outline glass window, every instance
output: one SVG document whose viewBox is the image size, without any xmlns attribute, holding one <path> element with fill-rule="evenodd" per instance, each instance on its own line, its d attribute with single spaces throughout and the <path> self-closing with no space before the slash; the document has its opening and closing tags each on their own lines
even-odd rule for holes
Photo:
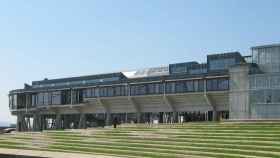
<svg viewBox="0 0 280 158">
<path fill-rule="evenodd" d="M 250 95 L 251 97 L 250 96 L 250 101 L 252 104 L 259 103 L 264 103 L 265 98 L 264 100 L 264 98 L 265 94 L 264 96 L 264 91 L 262 90 L 259 90 L 255 91 L 251 91 Z"/>
<path fill-rule="evenodd" d="M 13 104 L 13 99 L 12 95 L 9 95 L 9 107 L 11 108 Z"/>
<path fill-rule="evenodd" d="M 280 95 L 280 90 L 272 90 L 272 102 L 275 103 L 280 103 L 280 96 L 279 93 Z"/>
<path fill-rule="evenodd" d="M 44 105 L 44 93 L 38 93 L 38 105 Z"/>
<path fill-rule="evenodd" d="M 217 79 L 210 79 L 208 80 L 207 81 L 207 91 L 214 91 L 218 90 L 218 83 Z"/>
<path fill-rule="evenodd" d="M 181 93 L 186 92 L 186 90 L 185 81 L 177 81 L 175 87 L 176 85 L 176 93 Z"/>
<path fill-rule="evenodd" d="M 39 97 L 35 94 L 32 94 L 32 106 L 36 106 L 38 104 L 37 100 L 38 101 L 37 97 Z"/>
<path fill-rule="evenodd" d="M 219 79 L 218 82 L 218 90 L 228 90 L 229 88 L 229 80 L 227 79 Z"/>
<path fill-rule="evenodd" d="M 61 91 L 54 91 L 56 92 L 52 92 L 51 95 L 51 104 L 56 105 L 60 105 L 61 103 Z"/>
<path fill-rule="evenodd" d="M 186 91 L 190 92 L 194 91 L 194 83 L 191 79 L 190 81 L 186 81 Z"/>
<path fill-rule="evenodd" d="M 204 80 L 198 80 L 198 91 L 200 92 L 204 91 Z"/>
<path fill-rule="evenodd" d="M 175 93 L 175 82 L 167 82 L 166 85 L 166 93 Z"/>
<path fill-rule="evenodd" d="M 106 87 L 107 91 L 107 96 L 111 96 L 110 97 L 114 96 L 114 91 L 113 87 Z"/>
<path fill-rule="evenodd" d="M 209 66 L 210 70 L 219 70 L 228 69 L 228 67 L 233 65 L 237 63 L 236 62 L 234 58 L 223 58 L 225 59 L 220 59 L 210 60 L 209 62 Z"/>
</svg>

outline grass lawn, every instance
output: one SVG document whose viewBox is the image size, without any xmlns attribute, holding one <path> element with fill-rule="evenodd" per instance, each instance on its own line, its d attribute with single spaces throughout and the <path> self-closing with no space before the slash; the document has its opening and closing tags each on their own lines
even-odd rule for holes
<svg viewBox="0 0 280 158">
<path fill-rule="evenodd" d="M 55 151 L 79 153 L 111 155 L 125 157 L 143 157 L 158 158 L 181 157 L 190 157 L 194 156 L 205 157 L 230 158 L 269 158 L 280 158 L 280 123 L 192 123 L 178 124 L 171 125 L 167 124 L 151 126 L 143 124 L 137 125 L 124 125 L 118 129 L 106 128 L 79 130 L 50 131 L 27 133 L 17 133 L 0 135 L 0 148 L 4 148 Z"/>
</svg>

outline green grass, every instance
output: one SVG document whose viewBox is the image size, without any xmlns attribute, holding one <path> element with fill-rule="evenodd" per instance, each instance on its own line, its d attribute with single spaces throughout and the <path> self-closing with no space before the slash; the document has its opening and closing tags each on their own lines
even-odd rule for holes
<svg viewBox="0 0 280 158">
<path fill-rule="evenodd" d="M 88 154 L 97 154 L 126 157 L 141 157 L 158 158 L 181 157 L 190 157 L 195 156 L 225 158 L 269 158 L 280 158 L 280 123 L 248 123 L 232 124 L 228 123 L 224 124 L 214 123 L 189 123 L 187 124 L 170 124 L 150 126 L 144 124 L 134 125 L 124 125 L 120 128 L 114 129 L 93 129 L 85 130 L 45 131 L 41 133 L 21 133 L 0 135 L 0 148 L 4 148 L 54 151 L 63 152 L 83 153 Z"/>
</svg>

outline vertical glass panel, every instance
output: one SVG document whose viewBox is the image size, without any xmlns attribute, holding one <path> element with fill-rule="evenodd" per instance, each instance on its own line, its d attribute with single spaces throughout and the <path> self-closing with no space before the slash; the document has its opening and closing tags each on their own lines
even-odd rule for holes
<svg viewBox="0 0 280 158">
<path fill-rule="evenodd" d="M 166 93 L 175 93 L 175 82 L 167 82 L 166 85 Z"/>
<path fill-rule="evenodd" d="M 51 100 L 53 105 L 60 105 L 61 103 L 61 92 L 59 91 L 54 92 L 50 93 L 53 94 L 51 96 Z"/>
<path fill-rule="evenodd" d="M 32 94 L 32 106 L 36 106 L 37 104 L 37 95 L 36 94 Z"/>
<path fill-rule="evenodd" d="M 111 97 L 114 96 L 114 89 L 112 87 L 108 87 L 106 88 L 107 90 L 107 95 L 105 95 Z"/>
<path fill-rule="evenodd" d="M 194 91 L 194 85 L 193 81 L 186 81 L 186 91 L 190 92 Z"/>
<path fill-rule="evenodd" d="M 275 103 L 280 103 L 280 90 L 272 90 L 272 102 Z"/>
<path fill-rule="evenodd" d="M 176 84 L 176 93 L 181 93 L 185 92 L 186 88 L 185 83 L 184 81 L 177 81 Z"/>
</svg>

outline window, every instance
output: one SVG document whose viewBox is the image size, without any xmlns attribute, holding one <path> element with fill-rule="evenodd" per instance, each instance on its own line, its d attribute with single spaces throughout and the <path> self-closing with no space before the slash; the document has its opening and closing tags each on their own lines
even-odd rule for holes
<svg viewBox="0 0 280 158">
<path fill-rule="evenodd" d="M 54 105 L 60 105 L 61 103 L 61 91 L 57 91 L 49 93 L 51 94 L 51 104 Z"/>
<path fill-rule="evenodd" d="M 111 97 L 114 96 L 114 88 L 112 87 L 106 87 L 107 91 L 107 96 Z"/>
<path fill-rule="evenodd" d="M 118 96 L 123 96 L 127 95 L 126 86 L 117 86 L 113 88 L 115 89 L 114 90 L 115 94 L 113 95 Z"/>
<path fill-rule="evenodd" d="M 280 90 L 272 90 L 272 102 L 275 103 L 280 103 L 280 96 L 279 93 L 280 95 Z"/>
<path fill-rule="evenodd" d="M 228 67 L 234 65 L 236 62 L 234 58 L 223 58 L 225 59 L 220 59 L 210 60 L 209 62 L 209 66 L 210 70 L 221 70 L 228 69 Z"/>
<path fill-rule="evenodd" d="M 11 108 L 13 104 L 13 99 L 12 95 L 9 95 L 9 107 Z"/>
<path fill-rule="evenodd" d="M 185 82 L 183 81 L 177 81 L 176 84 L 176 93 L 182 93 L 186 91 L 186 89 Z"/>
<path fill-rule="evenodd" d="M 65 90 L 61 92 L 61 98 L 62 96 L 61 102 L 63 103 L 60 103 L 64 105 L 67 104 L 71 104 L 71 91 L 69 90 Z"/>
<path fill-rule="evenodd" d="M 218 90 L 228 90 L 229 88 L 229 80 L 227 79 L 219 79 L 218 82 Z"/>
<path fill-rule="evenodd" d="M 86 88 L 88 89 L 84 89 L 83 92 L 83 96 L 84 98 L 88 98 L 92 97 L 92 88 Z"/>
<path fill-rule="evenodd" d="M 186 84 L 186 91 L 189 92 L 193 92 L 194 90 L 194 83 L 191 79 L 190 81 L 186 81 L 185 86 Z"/>
<path fill-rule="evenodd" d="M 166 85 L 166 93 L 175 93 L 175 82 L 167 82 Z"/>
<path fill-rule="evenodd" d="M 38 96 L 36 94 L 32 94 L 32 106 L 36 106 L 38 103 Z"/>
<path fill-rule="evenodd" d="M 229 80 L 224 78 L 219 78 L 221 79 L 211 79 L 207 80 L 207 91 L 215 91 L 224 90 L 228 90 L 229 88 Z"/>
</svg>

